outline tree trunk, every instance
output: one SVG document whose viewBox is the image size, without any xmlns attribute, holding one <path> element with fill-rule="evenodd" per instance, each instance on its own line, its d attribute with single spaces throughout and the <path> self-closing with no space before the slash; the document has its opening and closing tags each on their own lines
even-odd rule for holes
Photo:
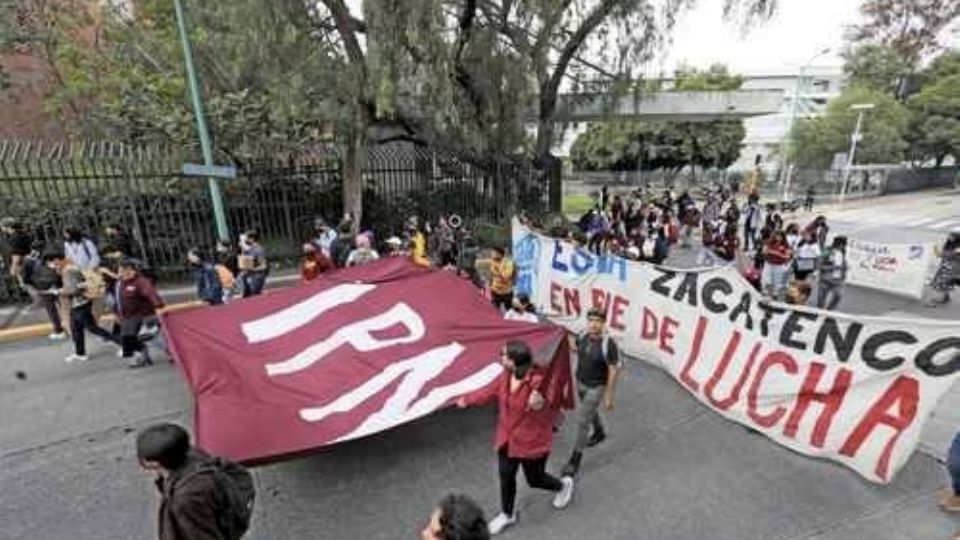
<svg viewBox="0 0 960 540">
<path fill-rule="evenodd" d="M 358 232 L 362 218 L 363 196 L 363 185 L 362 166 L 366 136 L 367 123 L 359 107 L 354 117 L 353 126 L 349 133 L 343 166 L 343 211 L 353 216 L 353 233 Z"/>
</svg>

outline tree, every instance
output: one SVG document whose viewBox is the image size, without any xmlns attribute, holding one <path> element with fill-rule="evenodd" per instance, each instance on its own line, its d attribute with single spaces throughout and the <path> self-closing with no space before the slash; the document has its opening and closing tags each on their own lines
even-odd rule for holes
<svg viewBox="0 0 960 540">
<path fill-rule="evenodd" d="M 938 168 L 947 156 L 960 157 L 960 73 L 938 78 L 911 98 L 908 103 L 912 115 L 909 136 L 913 156 L 922 160 L 933 159 Z"/>
<path fill-rule="evenodd" d="M 851 37 L 853 42 L 859 44 L 887 44 L 908 65 L 917 65 L 926 56 L 940 49 L 938 38 L 941 32 L 960 16 L 960 3 L 955 0 L 864 0 L 860 9 L 863 22 L 851 28 Z"/>
<path fill-rule="evenodd" d="M 874 105 L 873 109 L 865 112 L 861 132 L 863 137 L 857 147 L 856 158 L 857 163 L 895 163 L 903 160 L 907 146 L 905 139 L 909 117 L 907 108 L 888 94 L 874 89 L 859 87 L 847 87 L 841 96 L 830 103 L 824 116 L 800 121 L 795 126 L 791 138 L 790 152 L 792 161 L 803 167 L 825 168 L 830 165 L 835 154 L 848 152 L 858 115 L 857 111 L 851 110 L 853 104 L 870 103 Z"/>
<path fill-rule="evenodd" d="M 911 73 L 912 68 L 908 61 L 892 46 L 888 44 L 877 44 L 870 43 L 848 48 L 844 53 L 844 72 L 848 79 L 848 84 L 877 90 L 895 95 L 901 90 L 902 80 Z"/>
<path fill-rule="evenodd" d="M 730 74 L 726 65 L 722 64 L 713 64 L 706 70 L 701 70 L 688 66 L 682 65 L 675 72 L 675 78 L 674 91 L 728 91 L 740 89 L 744 81 L 742 76 Z"/>
</svg>

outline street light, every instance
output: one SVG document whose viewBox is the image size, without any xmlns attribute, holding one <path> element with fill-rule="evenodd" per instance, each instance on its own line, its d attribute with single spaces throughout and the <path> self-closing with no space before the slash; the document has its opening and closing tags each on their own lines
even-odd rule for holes
<svg viewBox="0 0 960 540">
<path fill-rule="evenodd" d="M 851 145 L 843 177 L 843 182 L 841 187 L 840 202 L 841 207 L 844 201 L 851 168 L 854 162 L 857 147 L 862 137 L 861 131 L 863 116 L 865 112 L 875 108 L 875 104 L 871 103 L 861 103 L 850 106 L 850 110 L 858 112 L 857 122 L 853 133 L 851 137 Z"/>
<path fill-rule="evenodd" d="M 781 184 L 783 187 L 782 199 L 786 201 L 789 197 L 789 193 L 791 176 L 789 173 L 787 158 L 788 145 L 792 142 L 792 136 L 800 95 L 801 86 L 805 78 L 805 72 L 812 62 L 818 58 L 831 52 L 833 48 L 827 47 L 819 51 L 800 66 L 799 72 L 791 105 L 791 110 L 786 132 L 781 143 Z"/>
</svg>

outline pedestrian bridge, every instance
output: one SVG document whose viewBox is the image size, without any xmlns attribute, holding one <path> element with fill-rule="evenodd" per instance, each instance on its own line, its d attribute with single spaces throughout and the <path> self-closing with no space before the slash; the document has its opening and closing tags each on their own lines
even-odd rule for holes
<svg viewBox="0 0 960 540">
<path fill-rule="evenodd" d="M 737 90 L 712 92 L 655 92 L 614 96 L 593 93 L 573 94 L 560 94 L 554 119 L 561 122 L 578 122 L 646 119 L 644 120 L 708 121 L 724 119 L 738 119 L 778 113 L 782 110 L 784 95 L 783 90 Z"/>
</svg>

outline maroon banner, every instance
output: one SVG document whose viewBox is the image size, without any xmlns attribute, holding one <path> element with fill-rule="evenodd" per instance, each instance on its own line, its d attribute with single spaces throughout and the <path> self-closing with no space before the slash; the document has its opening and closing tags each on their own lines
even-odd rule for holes
<svg viewBox="0 0 960 540">
<path fill-rule="evenodd" d="M 420 268 L 403 259 L 390 259 L 329 274 L 312 283 L 221 306 L 169 313 L 162 318 L 170 350 L 195 396 L 195 432 L 200 448 L 241 462 L 263 461 L 373 434 L 421 417 L 455 402 L 458 397 L 491 384 L 502 371 L 498 356 L 507 340 L 520 339 L 529 344 L 540 364 L 548 365 L 553 391 L 563 392 L 567 406 L 572 406 L 569 351 L 564 330 L 556 326 L 504 321 L 474 286 L 448 272 Z"/>
</svg>

